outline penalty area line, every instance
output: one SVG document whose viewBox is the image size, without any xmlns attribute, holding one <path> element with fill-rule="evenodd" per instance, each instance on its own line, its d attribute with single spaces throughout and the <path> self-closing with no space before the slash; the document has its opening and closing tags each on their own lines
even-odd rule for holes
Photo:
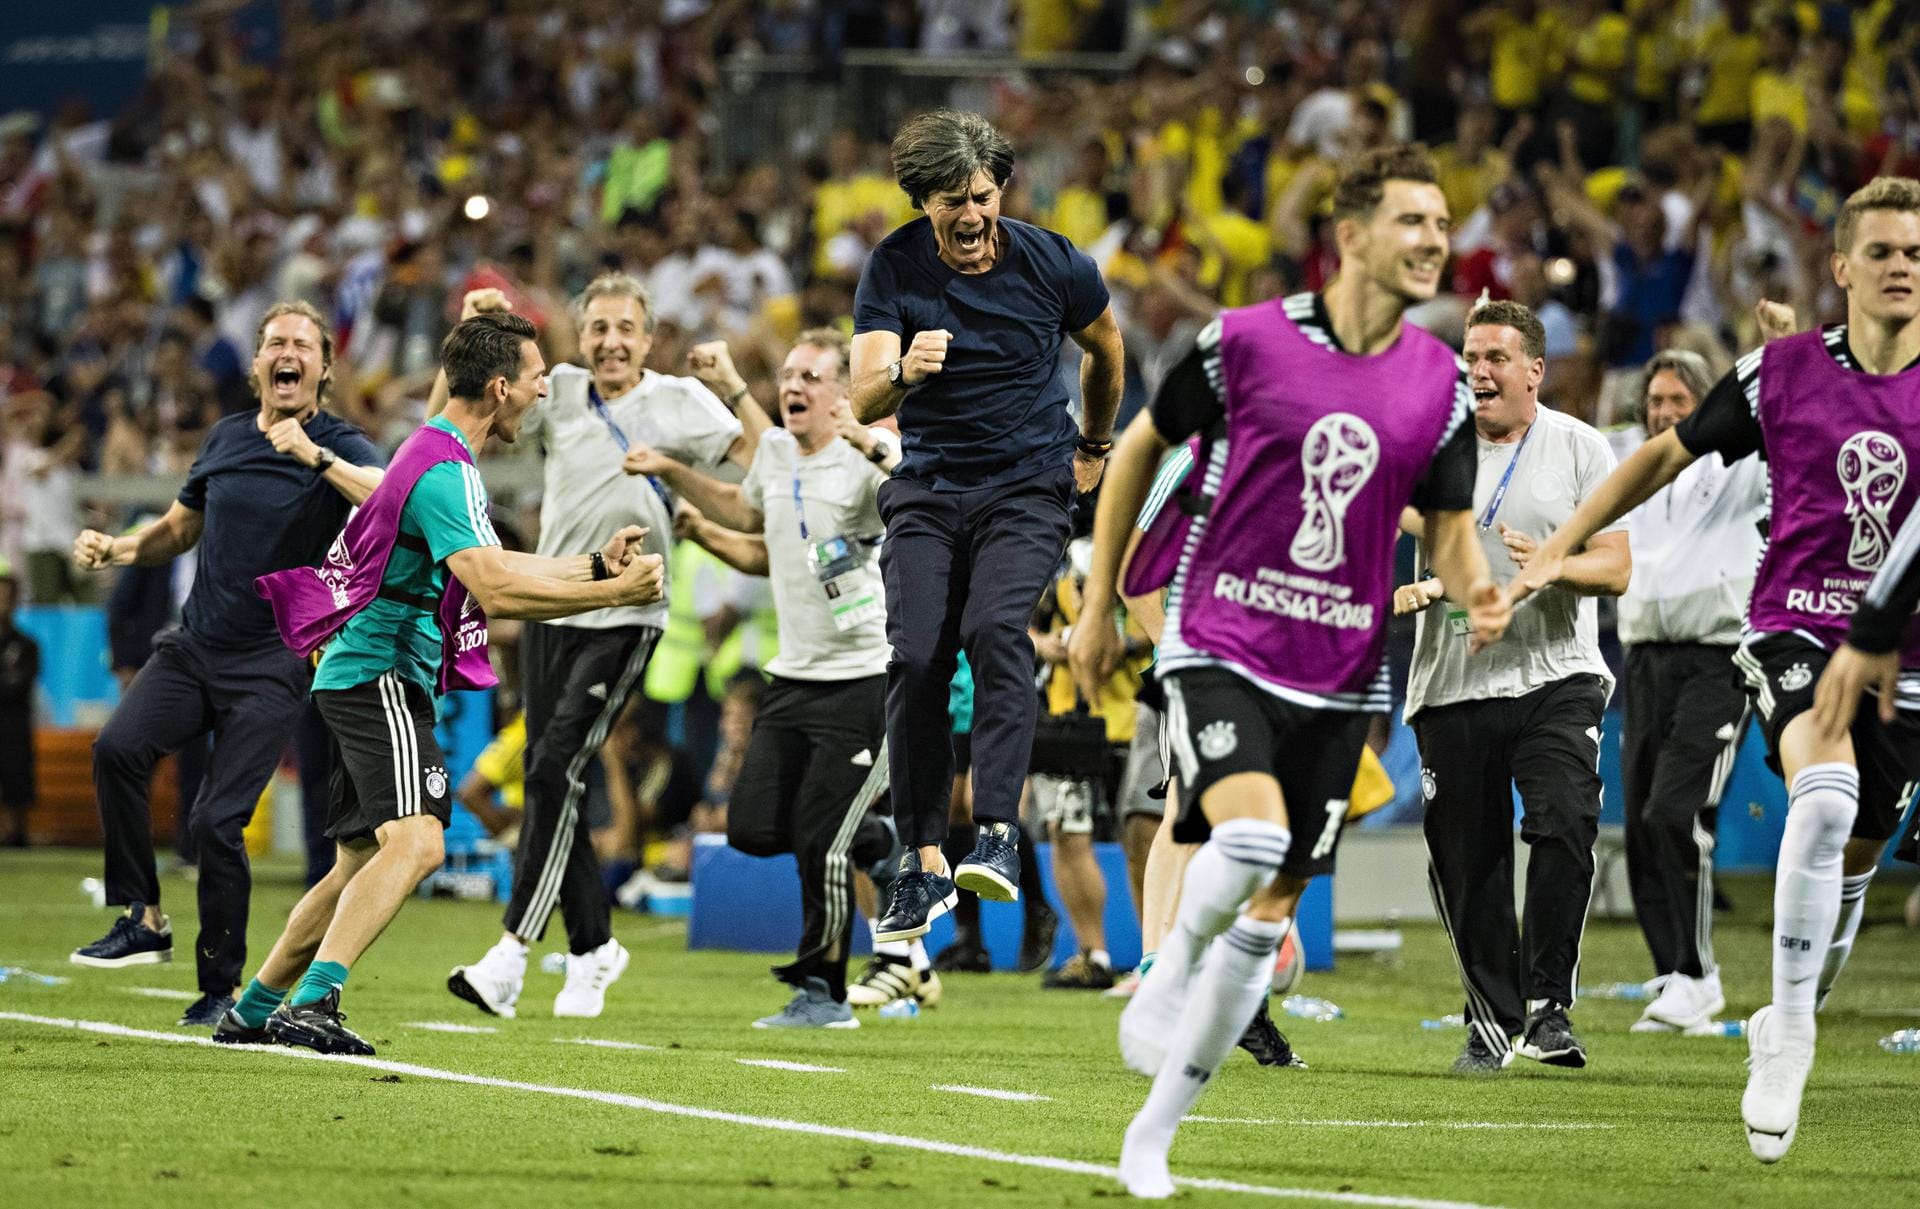
<svg viewBox="0 0 1920 1209">
<path fill-rule="evenodd" d="M 224 1050 L 345 1065 L 446 1082 L 587 1101 L 632 1110 L 769 1131 L 830 1138 L 946 1156 L 1086 1176 L 1117 1183 L 1120 1177 L 1115 1166 L 1043 1155 L 1023 1154 L 905 1135 L 681 1105 L 628 1094 L 524 1082 L 367 1057 L 318 1054 L 308 1050 L 266 1045 L 227 1045 Z M 1474 1202 L 1261 1185 L 1229 1180 L 1175 1176 L 1176 1185 L 1269 1198 L 1400 1209 L 1496 1209 Z M 211 1047 L 216 1044 L 210 1036 L 160 1032 L 103 1022 L 0 1011 L 0 1020 L 116 1037 Z"/>
</svg>

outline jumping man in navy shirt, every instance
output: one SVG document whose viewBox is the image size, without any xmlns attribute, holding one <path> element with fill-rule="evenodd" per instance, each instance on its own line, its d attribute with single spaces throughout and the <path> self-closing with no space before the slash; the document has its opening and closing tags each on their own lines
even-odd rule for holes
<svg viewBox="0 0 1920 1209">
<path fill-rule="evenodd" d="M 1010 142 L 977 114 L 941 110 L 908 121 L 892 145 L 896 179 L 925 217 L 901 227 L 874 249 L 857 290 L 852 351 L 853 407 L 862 424 L 899 412 L 904 459 L 877 499 L 888 532 L 881 556 L 891 646 L 886 713 L 895 812 L 908 853 L 875 939 L 914 939 L 956 902 L 956 885 L 998 902 L 1018 897 L 1017 813 L 1034 733 L 1033 649 L 1026 625 L 1065 548 L 1073 497 L 1099 483 L 1122 387 L 1122 342 L 1097 267 L 1062 235 L 999 216 L 1014 157 Z M 975 676 L 974 817 L 981 830 L 972 854 L 951 871 L 942 856 L 952 772 L 946 695 L 963 646 Z M 1062 341 L 1070 337 L 1087 353 L 1081 365 L 1082 411 L 1077 432 L 1057 363 Z"/>
<path fill-rule="evenodd" d="M 269 605 L 255 591 L 254 580 L 269 572 L 318 562 L 354 506 L 367 498 L 382 477 L 379 453 L 358 429 L 319 409 L 330 383 L 332 341 L 321 314 L 303 301 L 271 306 L 262 322 L 251 372 L 259 409 L 225 417 L 210 430 L 177 500 L 157 522 L 118 539 L 89 529 L 75 540 L 75 560 L 82 568 L 157 564 L 200 546 L 196 577 L 178 628 L 164 633 L 94 745 L 94 785 L 105 831 L 106 901 L 129 908 L 106 936 L 71 955 L 75 964 L 108 968 L 171 961 L 172 937 L 161 903 L 149 822 L 149 785 L 158 760 L 211 731 L 213 754 L 190 820 L 199 848 L 197 971 L 200 995 L 180 1023 L 212 1027 L 232 1003 L 244 961 L 251 875 L 241 834 L 301 714 L 310 678 L 308 668 L 281 643 Z"/>
</svg>

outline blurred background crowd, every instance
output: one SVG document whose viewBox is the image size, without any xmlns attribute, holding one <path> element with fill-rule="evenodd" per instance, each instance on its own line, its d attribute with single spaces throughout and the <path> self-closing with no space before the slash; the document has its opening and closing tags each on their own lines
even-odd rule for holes
<svg viewBox="0 0 1920 1209">
<path fill-rule="evenodd" d="M 1456 341 L 1468 305 L 1483 292 L 1533 305 L 1548 330 L 1547 402 L 1604 426 L 1633 421 L 1625 384 L 1657 349 L 1682 345 L 1722 369 L 1755 341 L 1750 308 L 1762 296 L 1793 302 L 1804 320 L 1839 315 L 1824 258 L 1839 201 L 1875 173 L 1920 174 L 1920 5 L 1732 0 L 580 0 L 541 6 L 495 0 L 283 0 L 156 9 L 143 88 L 114 113 L 86 105 L 0 115 L 0 551 L 35 604 L 98 598 L 107 589 L 72 572 L 67 554 L 80 527 L 124 528 L 140 511 L 126 482 L 158 482 L 146 502 L 163 506 L 214 419 L 253 406 L 247 376 L 257 322 L 274 300 L 305 298 L 334 319 L 334 409 L 390 448 L 421 420 L 439 345 L 467 289 L 497 285 L 541 327 L 550 362 L 575 353 L 566 300 L 595 273 L 618 266 L 648 283 L 660 325 L 649 366 L 684 374 L 691 344 L 724 337 L 757 398 L 773 399 L 772 369 L 800 329 L 848 320 L 868 249 L 913 213 L 888 173 L 887 139 L 907 112 L 946 102 L 987 112 L 1020 153 L 1004 212 L 1063 231 L 1103 266 L 1126 337 L 1129 414 L 1143 404 L 1182 343 L 1216 310 L 1323 285 L 1334 270 L 1327 216 L 1334 166 L 1348 150 L 1414 137 L 1436 149 L 1455 226 L 1452 288 L 1415 318 Z M 615 747 L 653 752 L 650 775 L 693 807 L 742 727 L 720 723 L 737 670 L 756 666 L 772 635 L 765 590 L 688 556 L 683 617 L 696 658 L 650 692 L 714 703 L 691 759 L 636 731 Z M 506 479 L 500 528 L 531 542 L 537 502 Z"/>
</svg>

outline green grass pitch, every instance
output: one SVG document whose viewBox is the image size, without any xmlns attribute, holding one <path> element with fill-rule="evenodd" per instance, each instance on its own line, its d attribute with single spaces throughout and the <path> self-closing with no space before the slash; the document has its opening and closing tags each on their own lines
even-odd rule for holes
<svg viewBox="0 0 1920 1209">
<path fill-rule="evenodd" d="M 859 1031 L 776 1035 L 747 1026 L 785 1001 L 762 956 L 687 952 L 675 923 L 621 914 L 615 928 L 635 957 L 599 1021 L 554 1021 L 549 1009 L 560 979 L 530 971 L 519 1020 L 487 1018 L 444 991 L 449 966 L 477 958 L 499 934 L 493 905 L 414 900 L 353 974 L 343 1001 L 352 1025 L 405 1070 L 211 1048 L 0 1018 L 0 1205 L 20 1207 L 580 1205 L 884 1205 L 915 1209 L 1114 1204 L 1125 1192 L 1085 1164 L 1108 1168 L 1147 1084 L 1120 1068 L 1113 1040 L 1118 1004 L 1009 975 L 948 978 L 946 1004 L 912 1021 L 865 1020 Z M 1341 1004 L 1346 1019 L 1321 1024 L 1280 1018 L 1311 1070 L 1267 1071 L 1236 1052 L 1201 1101 L 1173 1149 L 1174 1174 L 1260 1186 L 1258 1190 L 1184 1189 L 1182 1205 L 1254 1205 L 1282 1196 L 1307 1204 L 1448 1201 L 1477 1206 L 1909 1206 L 1920 1202 L 1920 1055 L 1886 1055 L 1875 1039 L 1920 1022 L 1920 937 L 1896 923 L 1904 884 L 1875 886 L 1861 942 L 1822 1022 L 1819 1054 L 1793 1152 L 1772 1169 L 1750 1158 L 1739 1117 L 1745 1042 L 1629 1035 L 1639 1004 L 1585 1000 L 1572 1014 L 1593 1058 L 1586 1071 L 1550 1070 L 1521 1059 L 1503 1076 L 1469 1082 L 1448 1074 L 1464 1033 L 1421 1030 L 1420 1020 L 1458 1010 L 1459 986 L 1440 932 L 1413 925 L 1397 963 L 1352 957 L 1303 988 Z M 99 865 L 90 852 L 0 854 L 0 963 L 70 979 L 53 987 L 15 977 L 0 984 L 0 1011 L 172 1033 L 181 1004 L 130 989 L 192 990 L 193 891 L 177 878 L 164 885 L 179 952 L 174 964 L 104 972 L 69 966 L 66 953 L 103 932 L 111 916 L 86 904 L 75 887 Z M 1767 985 L 1769 884 L 1743 877 L 1728 884 L 1741 909 L 1716 931 L 1733 1017 L 1757 1007 Z M 1581 977 L 1588 984 L 1645 977 L 1645 949 L 1632 925 L 1594 922 Z M 266 864 L 256 885 L 251 942 L 256 963 L 299 892 L 284 864 Z M 1048 1098 L 1006 1102 L 931 1090 L 954 1083 Z M 834 1074 L 742 1065 L 741 1058 L 840 1068 Z M 910 1149 L 900 1138 L 978 1148 L 977 1155 Z M 424 1031 L 420 1021 L 496 1028 L 491 1034 Z M 839 1128 L 837 1136 L 774 1128 L 767 1119 Z M 449 1081 L 445 1073 L 536 1085 L 547 1090 Z M 1008 1154 L 1066 1161 L 1047 1168 L 1003 1161 Z M 649 1049 L 559 1044 L 582 1037 Z M 631 1098 L 609 1104 L 562 1089 Z"/>
</svg>

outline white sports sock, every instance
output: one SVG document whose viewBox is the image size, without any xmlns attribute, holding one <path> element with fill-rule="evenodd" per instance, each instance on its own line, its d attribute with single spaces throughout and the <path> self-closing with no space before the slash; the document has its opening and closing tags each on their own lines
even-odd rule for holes
<svg viewBox="0 0 1920 1209">
<path fill-rule="evenodd" d="M 869 920 L 870 935 L 874 936 L 872 951 L 876 957 L 882 957 L 903 962 L 909 960 L 911 946 L 919 942 L 900 941 L 882 942 L 877 939 L 878 921 Z"/>
<path fill-rule="evenodd" d="M 931 961 L 922 939 L 917 938 L 908 942 L 904 942 L 904 946 L 908 951 L 908 957 L 913 968 L 916 972 L 924 974 L 931 971 Z"/>
<path fill-rule="evenodd" d="M 1220 1063 L 1232 1052 L 1269 988 L 1274 953 L 1286 925 L 1241 916 L 1211 945 L 1146 1102 L 1135 1122 L 1144 1139 L 1164 1136 L 1169 1146 L 1174 1132 Z"/>
<path fill-rule="evenodd" d="M 1857 811 L 1858 773 L 1853 765 L 1835 762 L 1811 766 L 1801 770 L 1790 788 L 1788 814 L 1778 859 L 1774 903 L 1773 996 L 1776 1026 L 1810 1042 L 1814 1033 L 1813 1015 L 1820 974 L 1838 923 L 1844 850 Z"/>
<path fill-rule="evenodd" d="M 1263 820 L 1239 818 L 1226 821 L 1213 829 L 1210 839 L 1191 857 L 1182 885 L 1180 903 L 1175 922 L 1163 940 L 1154 968 L 1156 972 L 1164 966 L 1184 982 L 1210 941 L 1227 928 L 1243 903 L 1258 889 L 1270 881 L 1286 857 L 1291 835 L 1285 827 Z"/>
<path fill-rule="evenodd" d="M 1870 869 L 1864 873 L 1843 877 L 1841 882 L 1840 921 L 1836 934 L 1826 950 L 1816 995 L 1816 1008 L 1823 1003 L 1848 959 L 1864 913 L 1864 899 L 1876 870 Z"/>
</svg>

